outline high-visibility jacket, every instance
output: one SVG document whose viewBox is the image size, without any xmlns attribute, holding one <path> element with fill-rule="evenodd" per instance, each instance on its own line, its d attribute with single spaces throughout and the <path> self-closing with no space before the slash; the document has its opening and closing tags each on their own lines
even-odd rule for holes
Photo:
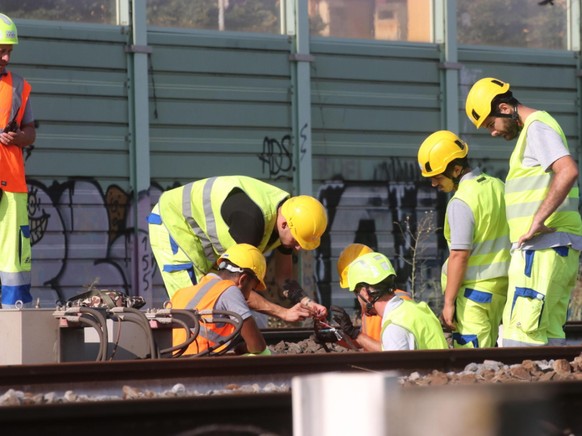
<svg viewBox="0 0 582 436">
<path fill-rule="evenodd" d="M 9 72 L 4 75 L 0 75 L 0 131 L 14 121 L 20 126 L 24 115 L 26 106 L 31 90 L 30 84 L 23 78 L 15 74 Z M 24 193 L 28 192 L 25 176 L 25 172 L 23 154 L 21 148 L 15 145 L 0 146 L 0 189 L 9 192 L 20 193 Z"/>
<path fill-rule="evenodd" d="M 203 277 L 200 283 L 190 287 L 181 289 L 175 293 L 171 299 L 172 307 L 176 309 L 195 309 L 200 312 L 205 311 L 210 311 L 215 308 L 216 302 L 223 292 L 232 286 L 236 286 L 235 283 L 229 280 L 224 280 L 214 274 L 210 274 Z M 219 324 L 202 322 L 199 335 L 197 337 L 196 341 L 189 345 L 184 355 L 197 354 L 208 349 L 224 342 L 224 339 L 231 335 L 235 330 L 235 325 L 224 323 Z M 173 331 L 173 346 L 186 342 L 186 332 L 181 328 L 175 328 Z"/>
<path fill-rule="evenodd" d="M 229 232 L 229 228 L 221 214 L 221 207 L 230 192 L 236 188 L 245 192 L 262 211 L 265 225 L 263 237 L 257 248 L 263 253 L 280 245 L 279 239 L 268 245 L 277 221 L 278 206 L 284 200 L 290 197 L 290 194 L 276 187 L 253 178 L 244 176 L 221 176 L 201 180 L 164 192 L 160 198 L 159 205 L 162 221 L 177 244 L 188 256 L 196 267 L 203 272 L 208 272 L 219 256 L 228 248 L 236 243 Z"/>
<path fill-rule="evenodd" d="M 469 206 L 473 214 L 475 224 L 473 234 L 473 244 L 463 282 L 486 280 L 507 276 L 510 259 L 510 251 L 509 230 L 505 215 L 504 186 L 502 180 L 483 174 L 472 179 L 461 181 L 453 199 L 459 199 Z M 445 217 L 444 235 L 450 247 L 451 233 L 448 217 Z M 443 273 L 447 272 L 444 266 Z"/>
<path fill-rule="evenodd" d="M 370 316 L 362 315 L 362 326 L 361 331 L 368 336 L 373 339 L 379 341 L 381 340 L 382 322 L 382 315 L 376 315 Z M 412 297 L 410 293 L 403 290 L 397 289 L 394 290 L 394 294 L 404 300 L 412 300 Z"/>
<path fill-rule="evenodd" d="M 541 166 L 529 167 L 523 166 L 523 157 L 526 146 L 527 131 L 530 124 L 535 121 L 540 121 L 549 126 L 559 134 L 564 144 L 568 148 L 566 137 L 556 120 L 547 113 L 542 111 L 537 111 L 527 117 L 509 162 L 509 171 L 506 179 L 505 196 L 507 217 L 509 224 L 511 242 L 517 242 L 520 236 L 529 231 L 534 216 L 540 205 L 547 196 L 552 178 L 552 173 L 544 170 Z M 578 236 L 582 235 L 582 220 L 578 211 L 579 199 L 579 189 L 576 183 L 570 190 L 565 200 L 545 221 L 545 225 L 551 228 L 555 228 L 557 232 L 568 233 Z"/>
<path fill-rule="evenodd" d="M 403 300 L 400 305 L 386 314 L 383 318 L 382 323 L 382 334 L 387 327 L 391 324 L 397 325 L 409 331 L 414 335 L 416 343 L 416 349 L 445 349 L 449 347 L 444 336 L 443 330 L 439 321 L 428 305 L 424 302 L 418 302 Z"/>
</svg>

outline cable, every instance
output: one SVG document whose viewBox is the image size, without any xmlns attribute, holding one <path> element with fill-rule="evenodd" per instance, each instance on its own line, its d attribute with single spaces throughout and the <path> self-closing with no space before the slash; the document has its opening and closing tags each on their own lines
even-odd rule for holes
<svg viewBox="0 0 582 436">
<path fill-rule="evenodd" d="M 65 310 L 62 317 L 64 317 L 67 321 L 76 322 L 92 327 L 97 331 L 99 338 L 99 348 L 96 361 L 104 361 L 107 359 L 108 335 L 106 320 L 104 316 L 97 310 L 79 306 L 70 307 Z"/>
<path fill-rule="evenodd" d="M 103 340 L 105 337 L 102 331 L 98 322 L 91 319 L 87 317 L 84 317 L 84 315 L 80 315 L 77 320 L 80 324 L 84 324 L 94 328 L 97 332 L 99 336 L 100 342 L 99 350 L 97 356 L 95 360 L 98 361 L 105 361 L 107 354 L 105 350 L 107 349 L 107 342 Z"/>
<path fill-rule="evenodd" d="M 124 307 L 116 307 L 108 310 L 109 313 L 124 321 L 125 320 L 132 322 L 140 326 L 144 332 L 146 337 L 149 349 L 149 358 L 154 359 L 159 358 L 159 354 L 149 323 L 149 321 L 143 313 L 136 309 Z"/>
<path fill-rule="evenodd" d="M 186 332 L 186 341 L 168 348 L 160 350 L 160 356 L 163 356 L 167 354 L 171 355 L 167 357 L 180 357 L 187 349 L 189 345 L 195 341 L 197 337 L 191 333 L 190 326 L 184 321 L 180 319 L 175 318 L 171 320 L 171 324 L 179 324 Z M 175 351 L 179 351 L 179 353 L 171 354 Z"/>
<path fill-rule="evenodd" d="M 174 344 L 174 346 L 168 349 L 160 350 L 160 355 L 179 350 L 181 351 L 169 357 L 181 357 L 186 351 L 189 345 L 193 343 L 198 337 L 200 330 L 200 318 L 197 311 L 185 309 L 166 309 L 162 312 L 157 312 L 162 314 L 167 313 L 171 318 L 173 323 L 179 324 L 187 330 L 186 335 L 186 341 L 180 344 Z M 192 325 L 190 325 L 185 321 L 176 317 L 176 315 L 181 315 L 190 319 Z"/>
<path fill-rule="evenodd" d="M 210 311 L 205 311 L 199 312 L 201 323 L 211 323 L 216 324 L 221 323 L 232 324 L 236 329 L 229 335 L 220 339 L 215 345 L 209 347 L 200 353 L 186 356 L 183 357 L 188 358 L 194 358 L 206 356 L 219 356 L 224 354 L 229 351 L 234 345 L 234 339 L 238 337 L 244 321 L 241 316 L 237 313 L 229 311 L 223 311 L 214 310 Z M 207 320 L 202 317 L 207 315 L 211 315 L 213 319 Z M 217 319 L 215 315 L 222 315 L 223 317 Z M 220 350 L 216 351 L 215 350 L 220 348 Z"/>
</svg>

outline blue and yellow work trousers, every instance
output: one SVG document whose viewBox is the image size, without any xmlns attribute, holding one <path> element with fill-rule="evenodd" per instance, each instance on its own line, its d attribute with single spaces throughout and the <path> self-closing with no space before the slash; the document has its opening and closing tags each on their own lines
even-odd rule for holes
<svg viewBox="0 0 582 436">
<path fill-rule="evenodd" d="M 453 347 L 458 348 L 479 348 L 494 347 L 497 342 L 502 315 L 506 299 L 507 277 L 494 278 L 496 279 L 483 280 L 476 282 L 465 282 L 460 289 L 455 302 L 455 316 L 457 328 L 453 333 Z"/>
<path fill-rule="evenodd" d="M 192 260 L 186 254 L 178 245 L 172 237 L 163 223 L 159 211 L 159 205 L 156 205 L 148 217 L 148 225 L 150 244 L 168 294 L 170 298 L 180 289 L 192 286 L 197 283 Z"/>
<path fill-rule="evenodd" d="M 537 250 L 513 250 L 509 270 L 509 285 L 507 302 L 503 314 L 503 346 L 512 346 L 565 345 L 565 334 L 563 328 L 566 321 L 569 301 L 576 282 L 578 272 L 580 252 L 566 246 Z"/>
<path fill-rule="evenodd" d="M 2 308 L 14 308 L 18 303 L 29 307 L 32 301 L 31 288 L 31 246 L 28 213 L 28 193 L 16 193 L 1 191 L 0 204 L 0 286 Z"/>
</svg>

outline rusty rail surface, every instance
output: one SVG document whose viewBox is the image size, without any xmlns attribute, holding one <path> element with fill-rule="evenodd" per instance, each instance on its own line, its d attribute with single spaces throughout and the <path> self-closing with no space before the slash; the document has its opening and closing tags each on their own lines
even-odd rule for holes
<svg viewBox="0 0 582 436">
<path fill-rule="evenodd" d="M 80 393 L 120 391 L 123 384 L 154 391 L 168 389 L 176 382 L 200 390 L 230 383 L 289 383 L 292 376 L 337 371 L 381 371 L 392 370 L 408 373 L 415 371 L 428 372 L 434 369 L 442 371 L 459 371 L 469 363 L 496 360 L 507 364 L 520 363 L 524 360 L 572 359 L 582 353 L 582 347 L 537 347 L 533 348 L 509 348 L 409 351 L 376 353 L 341 353 L 244 357 L 223 356 L 213 358 L 94 362 L 10 366 L 0 367 L 0 394 L 9 388 L 31 392 L 75 390 Z M 279 393 L 238 394 L 196 397 L 61 404 L 36 406 L 0 407 L 0 423 L 3 433 L 25 435 L 105 434 L 109 436 L 126 434 L 160 434 L 185 436 L 189 434 L 236 434 L 234 430 L 246 428 L 248 434 L 292 435 L 291 392 Z M 567 383 L 546 383 L 553 386 L 551 393 L 564 407 L 565 421 L 571 428 L 578 428 L 578 411 L 582 405 L 582 382 Z M 211 433 L 210 429 L 224 426 L 222 433 Z M 208 433 L 198 432 L 205 426 L 209 429 Z"/>
<path fill-rule="evenodd" d="M 431 350 L 305 354 L 242 357 L 226 356 L 190 359 L 186 358 L 100 362 L 71 362 L 55 364 L 0 366 L 0 389 L 8 387 L 14 388 L 25 387 L 32 389 L 35 385 L 50 386 L 97 385 L 111 382 L 117 384 L 125 381 L 158 383 L 165 380 L 172 382 L 176 380 L 193 381 L 214 379 L 225 380 L 236 378 L 250 381 L 276 379 L 288 379 L 292 376 L 337 371 L 382 371 L 393 370 L 405 372 L 439 370 L 445 372 L 463 369 L 469 363 L 493 360 L 507 364 L 520 363 L 524 360 L 572 359 L 582 353 L 582 347 L 578 346 L 560 347 L 499 348 Z"/>
</svg>

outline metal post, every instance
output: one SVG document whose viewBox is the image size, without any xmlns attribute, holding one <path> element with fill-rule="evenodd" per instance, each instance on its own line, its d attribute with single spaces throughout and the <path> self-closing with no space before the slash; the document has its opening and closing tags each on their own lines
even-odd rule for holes
<svg viewBox="0 0 582 436">
<path fill-rule="evenodd" d="M 459 130 L 459 71 L 462 67 L 458 62 L 457 29 L 457 22 L 456 17 L 457 13 L 456 0 L 445 0 L 444 17 L 444 61 L 442 65 L 444 70 L 444 114 L 445 118 L 444 123 L 446 129 L 458 134 Z"/>
<path fill-rule="evenodd" d="M 282 6 L 281 26 L 283 31 L 291 38 L 291 51 L 289 57 L 291 64 L 292 121 L 293 155 L 294 171 L 293 169 L 294 195 L 302 194 L 313 195 L 312 174 L 311 110 L 311 90 L 310 63 L 314 60 L 310 53 L 309 41 L 310 37 L 307 0 L 286 0 Z M 299 280 L 305 289 L 315 289 L 313 269 L 313 252 L 301 252 L 299 261 L 298 274 Z"/>
<path fill-rule="evenodd" d="M 118 0 L 118 11 L 122 12 L 118 19 L 120 23 L 131 23 L 131 31 L 129 44 L 126 48 L 128 59 L 129 143 L 130 165 L 130 181 L 132 188 L 132 205 L 133 227 L 131 270 L 131 284 L 132 294 L 143 296 L 150 305 L 152 301 L 152 289 L 151 278 L 153 267 L 152 256 L 148 239 L 148 234 L 146 218 L 152 208 L 149 194 L 150 178 L 150 155 L 148 83 L 148 67 L 151 50 L 147 45 L 147 31 L 146 8 L 145 2 L 138 0 Z"/>
</svg>

